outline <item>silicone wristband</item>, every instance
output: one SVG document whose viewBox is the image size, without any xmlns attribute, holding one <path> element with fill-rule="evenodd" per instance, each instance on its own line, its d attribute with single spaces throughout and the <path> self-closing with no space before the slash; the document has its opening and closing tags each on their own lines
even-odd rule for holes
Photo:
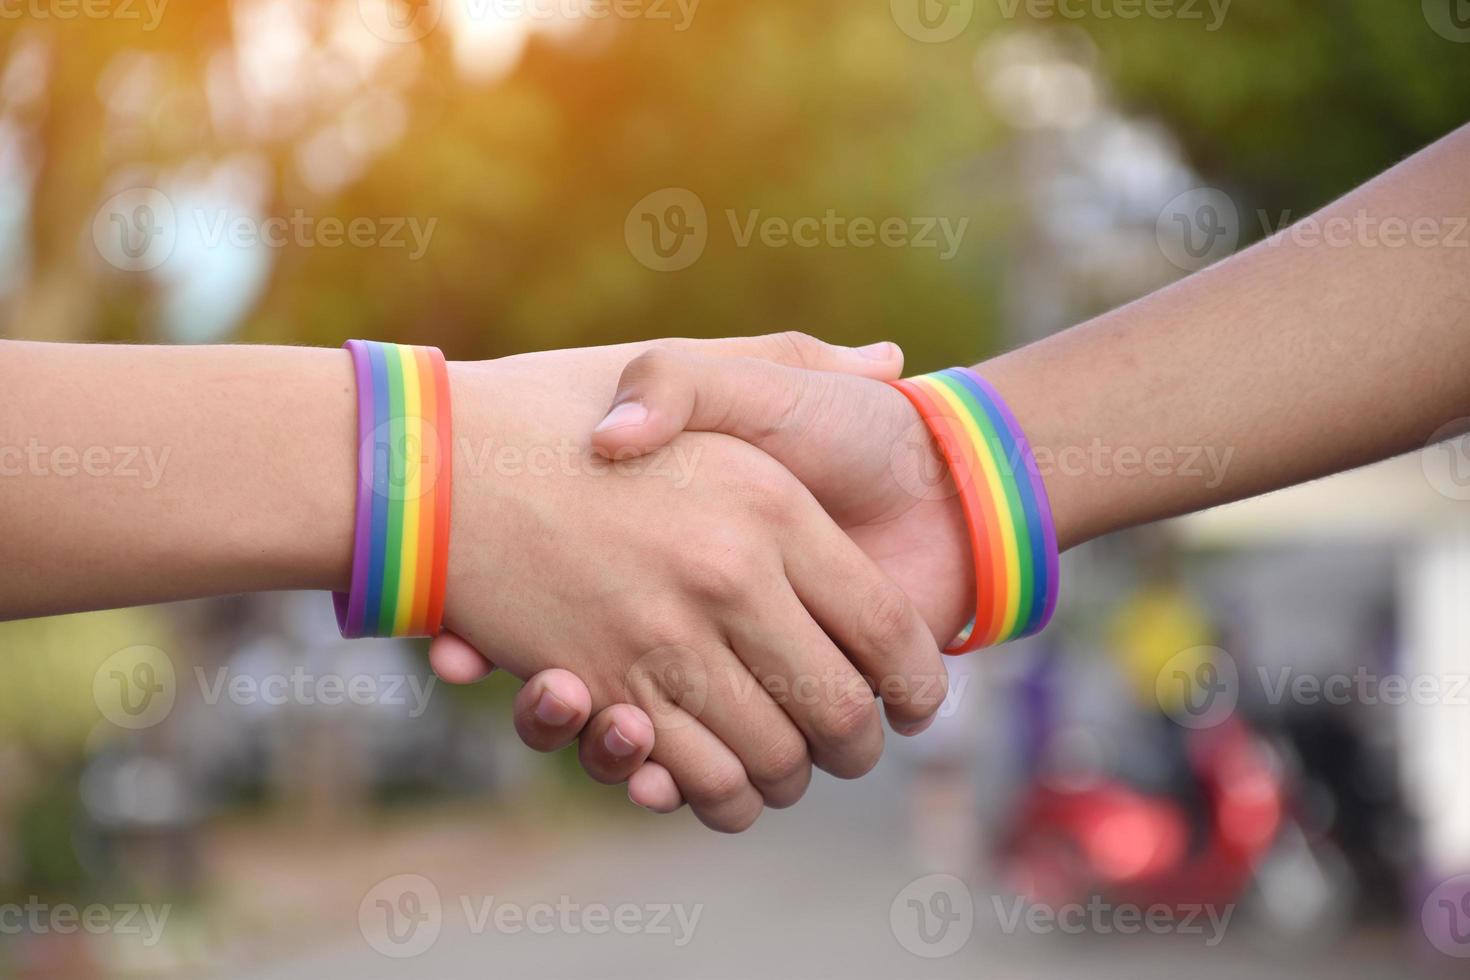
<svg viewBox="0 0 1470 980">
<path fill-rule="evenodd" d="M 893 383 L 917 409 L 944 457 L 957 488 L 972 543 L 976 575 L 976 611 L 974 619 L 945 651 L 956 655 L 1040 632 L 1052 620 L 1060 587 L 1057 540 L 1049 500 L 1028 439 L 994 386 L 968 368 L 952 368 L 938 373 Z"/>
<path fill-rule="evenodd" d="M 437 348 L 351 340 L 345 346 L 352 358 L 358 393 L 358 473 L 351 592 L 333 594 L 338 621 L 343 637 L 434 636 L 441 630 L 447 572 L 451 495 L 451 420 L 447 366 Z"/>
</svg>

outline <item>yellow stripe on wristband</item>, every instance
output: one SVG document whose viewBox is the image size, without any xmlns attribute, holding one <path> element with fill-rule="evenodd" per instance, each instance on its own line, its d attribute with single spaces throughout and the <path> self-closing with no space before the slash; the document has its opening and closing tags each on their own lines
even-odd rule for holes
<svg viewBox="0 0 1470 980">
<path fill-rule="evenodd" d="M 961 399 L 942 384 L 934 384 L 928 388 L 930 393 L 942 399 L 945 405 L 962 424 L 981 465 L 987 486 L 985 491 L 991 496 L 999 518 L 1002 551 L 1009 583 L 1020 583 L 1019 543 L 1015 531 L 1015 523 L 997 458 L 998 448 L 992 446 Z M 1005 612 L 996 626 L 984 639 L 987 644 L 992 644 L 1002 637 L 1010 636 L 1015 630 L 1020 614 L 1020 593 L 1018 588 L 1007 588 Z"/>
<path fill-rule="evenodd" d="M 413 349 L 402 345 L 394 345 L 393 349 L 399 359 L 403 374 L 404 402 L 404 429 L 402 455 L 405 463 L 404 474 L 403 499 L 416 504 L 423 495 L 422 471 L 424 459 L 421 391 L 419 383 L 420 376 Z M 407 633 L 411 624 L 415 601 L 415 591 L 419 577 L 418 562 L 420 553 L 419 542 L 421 511 L 419 506 L 404 507 L 401 568 L 394 618 L 394 634 L 401 635 Z"/>
</svg>

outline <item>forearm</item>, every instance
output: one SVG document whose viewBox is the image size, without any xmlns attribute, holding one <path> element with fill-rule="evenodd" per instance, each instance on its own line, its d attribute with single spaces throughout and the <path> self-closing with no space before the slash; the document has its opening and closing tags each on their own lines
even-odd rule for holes
<svg viewBox="0 0 1470 980">
<path fill-rule="evenodd" d="M 355 478 L 356 412 L 350 359 L 341 351 L 305 348 L 96 346 L 0 342 L 0 568 L 0 619 L 276 588 L 344 589 L 350 575 Z"/>
<path fill-rule="evenodd" d="M 1420 447 L 1447 423 L 1470 415 L 1470 253 L 1463 221 L 1470 212 L 1470 133 L 1463 129 L 1308 219 L 1316 229 L 1338 230 L 1333 242 L 1287 231 L 1185 281 L 1089 323 L 991 361 L 980 368 L 1005 394 L 1037 448 L 1064 548 L 1116 529 L 1186 513 L 1338 472 Z M 1390 219 L 1433 222 L 1434 244 L 1393 243 L 1382 223 Z"/>
</svg>

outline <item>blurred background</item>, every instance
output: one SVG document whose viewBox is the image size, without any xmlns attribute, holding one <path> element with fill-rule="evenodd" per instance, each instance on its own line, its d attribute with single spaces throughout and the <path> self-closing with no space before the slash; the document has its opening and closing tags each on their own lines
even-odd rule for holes
<svg viewBox="0 0 1470 980">
<path fill-rule="evenodd" d="M 533 756 L 511 732 L 508 677 L 459 691 L 433 684 L 418 643 L 340 641 L 324 595 L 262 596 L 0 624 L 0 975 L 23 977 L 775 977 L 1286 976 L 1470 976 L 1470 678 L 1464 598 L 1470 585 L 1470 448 L 1461 442 L 1274 497 L 1099 542 L 1069 555 L 1060 621 L 1040 640 L 956 662 L 944 720 L 856 784 L 819 778 L 807 801 L 733 840 L 706 832 L 687 814 L 655 818 L 581 776 L 572 755 Z M 68 341 L 338 343 L 351 336 L 436 344 L 454 359 L 666 336 L 725 336 L 797 328 L 843 343 L 900 340 L 915 371 L 976 361 L 1134 298 L 1272 233 L 1470 119 L 1470 5 L 1454 0 L 467 0 L 3 0 L 0 4 L 0 306 L 4 337 Z"/>
</svg>

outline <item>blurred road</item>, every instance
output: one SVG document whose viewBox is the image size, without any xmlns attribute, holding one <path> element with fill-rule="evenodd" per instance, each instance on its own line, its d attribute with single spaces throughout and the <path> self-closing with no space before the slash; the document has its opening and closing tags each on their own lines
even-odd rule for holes
<svg viewBox="0 0 1470 980">
<path fill-rule="evenodd" d="M 1068 976 L 1135 978 L 1290 977 L 1377 978 L 1403 975 L 1411 957 L 1403 940 L 1389 934 L 1360 933 L 1329 949 L 1293 949 L 1266 939 L 1241 913 L 1223 931 L 1223 942 L 1209 946 L 1211 925 L 1192 935 L 1037 934 L 1011 917 L 1014 906 L 975 887 L 972 917 L 964 915 L 965 894 L 939 895 L 907 844 L 904 770 L 888 760 L 867 782 L 851 785 L 821 777 L 802 805 L 786 813 L 767 813 L 754 831 L 734 839 L 706 832 L 689 816 L 616 820 L 612 829 L 561 836 L 542 856 L 505 837 L 449 868 L 400 865 L 334 922 L 356 925 L 287 966 L 255 967 L 227 975 L 282 980 L 403 978 L 689 978 L 1016 978 Z"/>
</svg>

